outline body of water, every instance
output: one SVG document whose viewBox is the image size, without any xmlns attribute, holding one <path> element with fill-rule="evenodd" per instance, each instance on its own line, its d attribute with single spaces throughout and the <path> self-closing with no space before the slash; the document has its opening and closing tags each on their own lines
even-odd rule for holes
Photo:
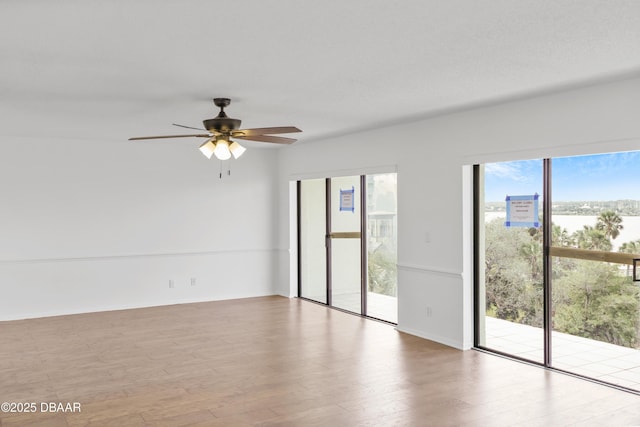
<svg viewBox="0 0 640 427">
<path fill-rule="evenodd" d="M 611 241 L 615 252 L 623 243 L 640 239 L 640 216 L 622 216 L 622 224 L 623 228 L 617 238 Z M 595 226 L 597 220 L 597 216 L 565 215 L 552 215 L 552 222 L 564 228 L 571 234 L 576 231 L 582 229 L 584 225 Z M 496 218 L 505 218 L 505 212 L 485 212 L 485 221 L 490 221 Z"/>
</svg>

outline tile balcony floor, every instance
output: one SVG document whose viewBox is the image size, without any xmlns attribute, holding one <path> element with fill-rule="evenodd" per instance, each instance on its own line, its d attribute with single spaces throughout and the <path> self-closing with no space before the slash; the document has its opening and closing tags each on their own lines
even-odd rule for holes
<svg viewBox="0 0 640 427">
<path fill-rule="evenodd" d="M 635 390 L 640 392 L 640 350 L 621 346 L 558 332 L 553 332 L 551 337 L 552 343 L 552 367 Z M 543 354 L 543 329 L 525 325 L 519 324 L 486 316 L 485 320 L 486 324 L 486 342 L 485 347 L 531 360 L 537 362 L 542 362 Z"/>
</svg>

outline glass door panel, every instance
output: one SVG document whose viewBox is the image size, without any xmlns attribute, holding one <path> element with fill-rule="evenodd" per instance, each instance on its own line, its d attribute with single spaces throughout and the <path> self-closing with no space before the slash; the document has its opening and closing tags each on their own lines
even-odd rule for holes
<svg viewBox="0 0 640 427">
<path fill-rule="evenodd" d="M 343 177 L 331 178 L 330 213 L 330 234 L 331 243 L 330 254 L 331 276 L 330 286 L 331 296 L 331 305 L 350 311 L 362 314 L 362 298 L 361 227 L 360 176 Z"/>
<path fill-rule="evenodd" d="M 478 243 L 479 269 L 478 282 L 478 345 L 487 348 L 537 362 L 544 363 L 543 294 L 543 243 L 541 197 L 543 193 L 543 162 L 538 160 L 486 164 L 480 167 Z"/>
<path fill-rule="evenodd" d="M 336 238 L 331 241 L 332 265 L 332 306 L 360 314 L 362 310 L 361 300 L 362 296 L 361 292 L 360 245 L 360 238 Z"/>
<path fill-rule="evenodd" d="M 551 252 L 552 258 L 552 293 L 553 299 L 552 366 L 614 384 L 640 390 L 640 285 L 632 280 L 630 262 L 635 258 L 640 258 L 640 199 L 638 191 L 640 184 L 640 152 L 624 152 L 553 159 L 552 168 L 552 209 L 553 235 Z"/>
<path fill-rule="evenodd" d="M 326 225 L 326 179 L 311 179 L 300 181 L 299 203 L 300 207 L 300 251 L 299 255 L 300 261 L 300 296 L 320 302 L 327 303 L 326 249 L 325 245 Z"/>
<path fill-rule="evenodd" d="M 397 324 L 397 173 L 366 175 L 367 239 L 367 302 L 366 307 L 368 316 L 391 322 Z"/>
</svg>

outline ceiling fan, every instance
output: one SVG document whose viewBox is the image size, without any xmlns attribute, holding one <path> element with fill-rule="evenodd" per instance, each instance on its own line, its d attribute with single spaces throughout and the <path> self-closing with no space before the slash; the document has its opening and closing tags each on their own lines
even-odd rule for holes
<svg viewBox="0 0 640 427">
<path fill-rule="evenodd" d="M 274 134 L 301 132 L 301 130 L 294 126 L 240 129 L 241 120 L 228 117 L 223 109 L 232 101 L 228 98 L 213 98 L 214 104 L 221 109 L 219 113 L 215 118 L 203 120 L 203 129 L 176 124 L 173 126 L 205 131 L 197 134 L 132 137 L 128 140 L 140 140 L 193 137 L 208 139 L 198 148 L 209 159 L 214 155 L 221 160 L 227 160 L 232 156 L 237 159 L 247 150 L 231 138 L 281 144 L 292 144 L 296 139 L 278 136 L 274 136 Z"/>
</svg>

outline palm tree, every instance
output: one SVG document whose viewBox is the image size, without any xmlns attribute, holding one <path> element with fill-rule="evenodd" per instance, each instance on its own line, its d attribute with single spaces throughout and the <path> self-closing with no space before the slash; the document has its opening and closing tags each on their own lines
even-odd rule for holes
<svg viewBox="0 0 640 427">
<path fill-rule="evenodd" d="M 573 236 L 568 233 L 567 229 L 555 224 L 552 224 L 552 246 L 558 246 L 569 247 L 575 244 Z"/>
<path fill-rule="evenodd" d="M 601 230 L 588 225 L 584 225 L 582 230 L 576 231 L 572 237 L 574 237 L 578 248 L 590 250 L 611 251 L 612 246 L 611 242 L 604 230 Z"/>
<path fill-rule="evenodd" d="M 638 240 L 632 241 L 624 243 L 621 245 L 618 251 L 619 252 L 635 254 L 640 254 L 640 239 Z"/>
<path fill-rule="evenodd" d="M 596 229 L 604 231 L 605 236 L 615 239 L 623 228 L 622 224 L 622 218 L 618 214 L 611 210 L 607 210 L 600 213 L 597 219 Z"/>
<path fill-rule="evenodd" d="M 619 246 L 618 252 L 633 254 L 640 254 L 640 239 L 638 240 L 623 243 L 620 247 Z M 630 265 L 627 265 L 627 276 L 629 276 L 631 267 Z"/>
</svg>

